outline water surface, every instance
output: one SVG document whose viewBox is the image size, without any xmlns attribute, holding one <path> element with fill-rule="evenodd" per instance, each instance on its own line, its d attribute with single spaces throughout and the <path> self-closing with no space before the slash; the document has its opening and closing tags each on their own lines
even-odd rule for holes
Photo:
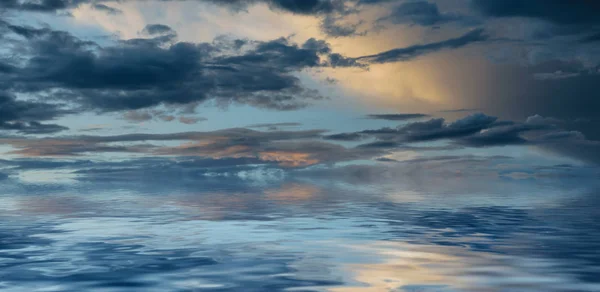
<svg viewBox="0 0 600 292">
<path fill-rule="evenodd" d="M 270 182 L 229 184 L 193 183 L 105 182 L 78 181 L 67 185 L 40 183 L 18 188 L 7 186 L 0 200 L 0 290 L 6 291 L 437 291 L 600 291 L 600 228 L 598 224 L 600 200 L 593 185 L 582 185 L 575 179 L 555 183 L 551 180 L 532 181 L 495 179 L 468 185 L 451 182 L 433 185 L 421 182 L 413 184 L 363 185 L 303 179 L 282 179 Z"/>
</svg>

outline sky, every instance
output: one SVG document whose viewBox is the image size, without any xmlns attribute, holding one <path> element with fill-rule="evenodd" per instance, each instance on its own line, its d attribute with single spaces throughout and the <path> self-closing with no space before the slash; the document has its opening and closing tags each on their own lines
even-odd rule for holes
<svg viewBox="0 0 600 292">
<path fill-rule="evenodd" d="M 486 174 L 514 179 L 547 175 L 546 171 L 577 173 L 600 164 L 600 96 L 600 4 L 595 1 L 529 0 L 450 0 L 446 1 L 392 0 L 189 0 L 185 1 L 97 0 L 10 0 L 0 2 L 0 124 L 1 178 L 19 183 L 29 180 L 78 180 L 175 175 L 183 170 L 207 175 L 240 174 L 250 170 L 280 175 L 338 175 L 355 167 L 391 174 L 415 165 L 431 165 L 424 177 L 451 170 L 469 178 L 474 160 Z"/>
</svg>

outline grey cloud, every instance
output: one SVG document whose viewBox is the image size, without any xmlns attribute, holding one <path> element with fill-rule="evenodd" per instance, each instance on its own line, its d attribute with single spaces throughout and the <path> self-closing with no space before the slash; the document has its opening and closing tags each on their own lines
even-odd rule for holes
<svg viewBox="0 0 600 292">
<path fill-rule="evenodd" d="M 359 32 L 358 27 L 362 24 L 361 22 L 357 23 L 347 24 L 343 23 L 339 23 L 339 19 L 329 15 L 322 19 L 320 24 L 322 32 L 331 37 L 340 37 L 359 36 L 366 35 L 366 31 Z"/>
<path fill-rule="evenodd" d="M 459 108 L 461 109 L 456 109 L 444 110 L 438 111 L 441 113 L 453 113 L 470 112 L 478 111 L 481 109 L 471 108 Z"/>
<path fill-rule="evenodd" d="M 123 113 L 122 117 L 126 120 L 133 123 L 137 123 L 155 120 L 159 120 L 163 121 L 168 122 L 175 120 L 175 116 L 168 114 L 163 110 L 149 110 L 143 109 L 141 110 L 135 110 L 127 111 Z"/>
<path fill-rule="evenodd" d="M 436 118 L 420 122 L 414 122 L 393 128 L 384 128 L 351 133 L 344 133 L 326 136 L 325 139 L 352 141 L 361 140 L 371 137 L 377 140 L 358 147 L 373 148 L 393 148 L 400 147 L 407 143 L 449 139 L 459 145 L 475 147 L 520 144 L 528 142 L 521 134 L 532 131 L 555 130 L 555 119 L 545 118 L 538 115 L 530 117 L 523 123 L 516 123 L 509 121 L 498 121 L 496 117 L 488 116 L 481 113 L 476 113 L 447 124 L 443 118 Z"/>
<path fill-rule="evenodd" d="M 69 129 L 67 127 L 55 124 L 43 124 L 39 122 L 34 121 L 26 122 L 22 122 L 19 121 L 15 122 L 6 122 L 0 125 L 0 129 L 7 130 L 16 131 L 25 134 L 51 134 Z"/>
<path fill-rule="evenodd" d="M 334 68 L 339 67 L 359 67 L 365 69 L 369 67 L 365 64 L 358 61 L 359 58 L 351 58 L 343 56 L 337 53 L 333 53 L 328 56 L 329 60 L 328 61 L 328 65 Z"/>
<path fill-rule="evenodd" d="M 445 124 L 443 118 L 432 119 L 422 122 L 415 122 L 393 129 L 384 129 L 372 131 L 363 131 L 367 134 L 374 134 L 385 139 L 389 137 L 400 136 L 402 141 L 412 142 L 445 139 L 466 136 L 490 127 L 496 122 L 497 118 L 489 116 L 480 113 L 471 115 L 448 124 Z"/>
<path fill-rule="evenodd" d="M 575 77 L 580 75 L 580 73 L 578 72 L 572 72 L 554 71 L 556 72 L 548 73 L 536 73 L 534 74 L 534 78 L 540 80 L 546 80 L 561 79 Z"/>
<path fill-rule="evenodd" d="M 101 47 L 92 42 L 81 40 L 65 32 L 16 26 L 4 24 L 12 31 L 24 37 L 22 57 L 27 61 L 21 64 L 13 64 L 7 59 L 6 73 L 0 76 L 7 91 L 44 94 L 81 105 L 82 109 L 101 111 L 135 110 L 152 107 L 162 104 L 183 105 L 192 104 L 214 99 L 220 104 L 243 103 L 259 107 L 281 110 L 293 110 L 307 105 L 309 101 L 322 98 L 316 91 L 304 88 L 297 77 L 293 73 L 307 68 L 327 66 L 327 58 L 331 51 L 328 44 L 323 41 L 310 39 L 300 46 L 282 38 L 270 41 L 255 41 L 245 45 L 247 49 L 242 52 L 234 48 L 238 47 L 237 41 L 218 40 L 214 43 L 202 43 L 198 44 L 179 42 L 168 45 L 164 42 L 171 42 L 173 34 L 164 27 L 150 26 L 149 33 L 169 32 L 153 38 L 126 40 L 117 45 Z"/>
<path fill-rule="evenodd" d="M 324 142 L 319 139 L 324 131 L 319 130 L 299 131 L 271 131 L 263 132 L 246 129 L 237 129 L 233 128 L 210 132 L 187 132 L 168 134 L 134 134 L 110 136 L 75 136 L 34 139 L 27 139 L 15 137 L 0 139 L 0 142 L 15 148 L 11 153 L 30 157 L 75 156 L 92 153 L 115 152 L 137 153 L 149 155 L 190 156 L 202 157 L 206 159 L 244 158 L 255 159 L 268 163 L 275 163 L 284 167 L 303 167 L 316 164 L 324 164 L 361 159 L 369 159 L 386 151 L 381 149 L 348 148 L 335 144 Z M 178 146 L 158 146 L 147 142 L 151 141 L 178 141 L 182 143 Z"/>
<path fill-rule="evenodd" d="M 153 115 L 150 112 L 146 111 L 128 111 L 123 114 L 123 118 L 131 122 L 140 122 L 149 121 L 153 119 Z"/>
<path fill-rule="evenodd" d="M 558 0 L 529 0 L 527 1 L 513 0 L 491 1 L 489 0 L 473 0 L 472 3 L 474 8 L 485 15 L 495 17 L 526 17 L 543 19 L 550 22 L 567 25 L 574 24 L 600 24 L 600 19 L 597 12 L 600 11 L 600 2 L 595 1 L 581 0 L 566 1 Z"/>
<path fill-rule="evenodd" d="M 522 133 L 531 129 L 521 125 L 510 125 L 506 126 L 495 127 L 478 133 L 476 133 L 458 140 L 458 143 L 476 147 L 483 146 L 494 146 L 501 145 L 499 146 L 519 144 L 524 144 L 528 141 L 520 136 Z"/>
<path fill-rule="evenodd" d="M 587 68 L 582 62 L 573 60 L 572 61 L 556 60 L 551 60 L 533 65 L 528 68 L 532 74 L 534 79 L 542 81 L 548 80 L 552 80 L 570 78 L 579 76 L 583 74 L 588 74 L 593 73 L 595 68 Z"/>
<path fill-rule="evenodd" d="M 269 5 L 273 9 L 296 14 L 314 15 L 330 13 L 345 10 L 345 1 L 337 0 L 198 0 L 198 2 L 203 2 L 226 6 L 238 9 L 243 9 L 250 5 L 261 3 Z M 54 12 L 61 10 L 75 8 L 82 4 L 104 5 L 104 4 L 89 0 L 26 0 L 22 1 L 16 0 L 5 0 L 0 3 L 0 8 L 18 10 L 46 12 Z M 109 0 L 101 1 L 104 2 L 117 2 L 118 0 L 113 1 Z"/>
<path fill-rule="evenodd" d="M 323 137 L 326 139 L 332 140 L 347 141 L 357 141 L 362 140 L 366 138 L 366 136 L 360 133 L 339 133 L 341 134 L 337 134 L 327 135 Z"/>
<path fill-rule="evenodd" d="M 174 33 L 174 29 L 173 31 L 169 26 L 161 24 L 149 24 L 144 27 L 143 32 L 149 35 L 154 35 L 169 34 Z"/>
<path fill-rule="evenodd" d="M 345 2 L 347 1 L 339 0 L 201 0 L 203 1 L 231 7 L 237 9 L 244 9 L 250 5 L 261 3 L 269 5 L 272 9 L 296 14 L 307 15 L 318 15 L 336 12 L 342 12 L 346 11 Z"/>
<path fill-rule="evenodd" d="M 393 128 L 387 128 L 329 135 L 324 136 L 323 130 L 289 131 L 267 131 L 263 132 L 240 128 L 227 129 L 209 132 L 186 132 L 166 134 L 132 134 L 108 136 L 92 136 L 84 135 L 49 138 L 29 138 L 9 137 L 0 139 L 1 143 L 12 146 L 15 150 L 9 153 L 25 156 L 77 156 L 86 154 L 120 152 L 162 156 L 189 157 L 194 156 L 206 159 L 245 158 L 276 164 L 282 167 L 304 167 L 317 164 L 328 164 L 365 159 L 374 159 L 395 150 L 444 150 L 459 147 L 484 147 L 527 144 L 589 162 L 597 162 L 597 156 L 593 155 L 600 145 L 596 142 L 587 140 L 581 133 L 565 131 L 557 127 L 555 119 L 533 116 L 522 122 L 498 121 L 497 118 L 481 114 L 474 114 L 447 124 L 444 119 L 431 119 L 427 121 L 410 123 Z M 355 147 L 346 147 L 333 143 L 323 142 L 323 138 L 328 140 L 355 141 L 370 139 L 375 140 Z M 412 146 L 412 142 L 446 140 L 450 142 L 448 146 L 430 147 Z M 182 143 L 178 146 L 159 146 L 153 141 L 170 141 Z"/>
<path fill-rule="evenodd" d="M 398 48 L 372 55 L 362 56 L 355 59 L 359 61 L 365 61 L 369 63 L 385 63 L 407 61 L 429 53 L 437 52 L 441 50 L 461 48 L 470 44 L 481 42 L 487 40 L 488 38 L 483 29 L 475 29 L 459 37 L 448 39 L 443 41 L 425 44 L 415 45 L 403 48 Z"/>
<path fill-rule="evenodd" d="M 301 123 L 291 122 L 284 122 L 280 123 L 272 123 L 254 124 L 246 126 L 246 128 L 265 128 L 271 130 L 276 130 L 281 127 L 293 127 L 302 125 Z"/>
<path fill-rule="evenodd" d="M 392 3 L 396 2 L 400 2 L 400 0 L 360 0 L 356 3 L 363 5 L 367 5 L 382 4 Z"/>
<path fill-rule="evenodd" d="M 182 116 L 178 118 L 179 122 L 183 123 L 184 124 L 195 124 L 201 121 L 205 121 L 206 119 L 207 118 L 196 117 L 192 117 Z"/>
<path fill-rule="evenodd" d="M 470 20 L 465 16 L 454 14 L 440 12 L 436 4 L 425 1 L 411 1 L 407 2 L 404 2 L 394 7 L 388 15 L 378 20 L 378 22 L 390 22 L 396 24 L 408 24 L 412 25 L 414 24 L 422 26 L 431 26 L 438 25 L 450 22 L 462 22 L 466 23 L 470 22 L 473 23 L 474 21 Z"/>
<path fill-rule="evenodd" d="M 589 43 L 600 42 L 600 32 L 589 35 L 581 39 L 580 42 L 585 43 Z"/>
<path fill-rule="evenodd" d="M 32 101 L 24 101 L 18 100 L 11 94 L 0 91 L 0 130 L 6 130 L 15 131 L 26 134 L 48 134 L 58 132 L 69 128 L 54 124 L 43 124 L 42 121 L 49 121 L 64 115 L 72 113 L 72 111 L 63 108 L 59 105 Z"/>
<path fill-rule="evenodd" d="M 185 132 L 166 134 L 130 134 L 110 136 L 94 136 L 86 135 L 36 139 L 13 137 L 0 139 L 5 144 L 11 145 L 17 149 L 14 153 L 30 156 L 42 156 L 75 155 L 88 152 L 141 152 L 154 151 L 153 146 L 146 144 L 140 144 L 132 146 L 113 145 L 112 143 L 125 143 L 155 141 L 188 141 L 205 142 L 212 145 L 219 145 L 224 146 L 229 143 L 229 146 L 251 146 L 276 141 L 296 139 L 318 138 L 323 131 L 319 130 L 301 131 L 278 131 L 262 132 L 246 129 L 234 128 L 208 132 Z"/>
<path fill-rule="evenodd" d="M 545 116 L 549 116 L 565 121 L 560 125 L 567 130 L 581 131 L 589 139 L 596 140 L 600 139 L 600 132 L 598 127 L 597 110 L 600 106 L 598 86 L 600 82 L 600 74 L 593 68 L 588 68 L 577 62 L 549 61 L 533 66 L 525 67 L 503 64 L 502 68 L 496 67 L 490 69 L 496 77 L 486 90 L 488 94 L 477 97 L 477 104 L 489 110 L 492 114 L 499 115 L 513 119 L 520 118 L 525 118 L 535 113 Z M 540 78 L 540 74 L 550 73 L 551 77 Z"/>
<path fill-rule="evenodd" d="M 582 43 L 594 42 L 594 35 L 600 31 L 600 18 L 598 12 L 600 9 L 600 4 L 598 1 L 580 0 L 566 1 L 556 0 L 538 0 L 524 1 L 514 0 L 500 1 L 472 0 L 472 7 L 477 12 L 488 18 L 515 18 L 513 17 L 525 18 L 529 20 L 541 20 L 547 22 L 543 28 L 536 28 L 532 38 L 535 39 L 548 39 L 573 35 L 583 36 Z M 560 45 L 549 43 L 547 45 L 555 45 L 553 50 L 558 52 L 561 48 Z"/>
<path fill-rule="evenodd" d="M 396 121 L 401 121 L 414 119 L 428 117 L 428 115 L 426 114 L 412 113 L 414 114 L 372 114 L 367 116 L 368 118 L 375 119 L 389 120 Z"/>
<path fill-rule="evenodd" d="M 54 12 L 58 10 L 66 9 L 75 7 L 82 3 L 86 3 L 90 1 L 84 0 L 42 0 L 38 1 L 34 0 L 26 0 L 22 1 L 16 0 L 5 0 L 0 2 L 0 8 L 7 9 L 23 10 L 45 12 Z"/>
<path fill-rule="evenodd" d="M 107 14 L 114 15 L 122 14 L 122 11 L 116 8 L 108 6 L 104 4 L 100 3 L 95 3 L 94 5 L 93 3 L 93 8 L 97 10 L 106 12 Z"/>
<path fill-rule="evenodd" d="M 554 153 L 571 157 L 587 163 L 600 164 L 600 142 L 587 140 L 581 132 L 575 131 L 558 131 L 543 135 L 540 139 L 538 144 L 541 149 Z"/>
</svg>

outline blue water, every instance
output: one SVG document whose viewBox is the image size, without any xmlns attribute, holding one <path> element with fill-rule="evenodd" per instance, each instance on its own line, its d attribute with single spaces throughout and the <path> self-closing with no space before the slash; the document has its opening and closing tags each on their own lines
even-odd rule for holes
<svg viewBox="0 0 600 292">
<path fill-rule="evenodd" d="M 420 182 L 411 185 L 395 184 L 355 185 L 324 180 L 281 179 L 273 182 L 228 184 L 176 182 L 167 183 L 75 181 L 67 184 L 33 183 L 25 187 L 6 187 L 0 198 L 0 290 L 5 291 L 413 291 L 600 291 L 600 194 L 594 186 L 575 181 L 558 183 L 554 180 L 494 180 L 468 185 L 450 179 L 443 183 Z"/>
</svg>

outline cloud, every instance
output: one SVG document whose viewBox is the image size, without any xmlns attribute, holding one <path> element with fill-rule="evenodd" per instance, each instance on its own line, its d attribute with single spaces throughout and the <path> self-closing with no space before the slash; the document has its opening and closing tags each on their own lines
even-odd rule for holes
<svg viewBox="0 0 600 292">
<path fill-rule="evenodd" d="M 375 114 L 367 115 L 368 118 L 374 119 L 378 119 L 396 121 L 401 121 L 415 119 L 419 118 L 428 117 L 428 116 L 429 115 L 425 114 L 413 113 L 415 114 Z"/>
<path fill-rule="evenodd" d="M 359 141 L 369 139 L 376 140 L 360 145 L 356 148 L 377 149 L 411 149 L 410 143 L 445 140 L 449 141 L 448 149 L 438 149 L 442 150 L 449 150 L 453 147 L 486 147 L 516 145 L 530 145 L 556 154 L 560 156 L 567 156 L 587 163 L 600 164 L 600 142 L 587 139 L 581 132 L 565 130 L 561 127 L 566 123 L 558 119 L 534 115 L 527 118 L 524 122 L 500 121 L 495 117 L 477 113 L 447 124 L 444 119 L 440 118 L 431 119 L 427 121 L 410 123 L 393 128 L 387 128 L 329 135 L 322 137 L 327 140 L 352 141 Z M 428 148 L 414 148 L 423 152 Z"/>
<path fill-rule="evenodd" d="M 588 139 L 596 140 L 600 139 L 599 124 L 600 120 L 596 119 L 597 114 L 595 109 L 600 107 L 598 85 L 600 81 L 600 76 L 594 67 L 588 68 L 579 62 L 561 61 L 555 61 L 542 62 L 534 66 L 503 65 L 502 69 L 497 68 L 493 69 L 493 75 L 497 76 L 486 90 L 489 94 L 477 97 L 477 105 L 496 115 L 501 115 L 513 118 L 525 118 L 536 113 L 545 116 L 549 116 L 565 121 L 561 126 L 568 130 L 582 131 Z"/>
<path fill-rule="evenodd" d="M 470 135 L 458 140 L 458 143 L 476 147 L 493 146 L 503 146 L 508 145 L 523 144 L 527 143 L 527 140 L 521 137 L 522 132 L 532 130 L 522 125 L 508 125 L 506 126 L 501 126 L 488 129 Z"/>
<path fill-rule="evenodd" d="M 442 113 L 454 113 L 469 112 L 480 111 L 480 109 L 472 108 L 460 108 L 458 109 L 442 110 L 438 112 Z"/>
<path fill-rule="evenodd" d="M 178 118 L 179 122 L 183 123 L 184 124 L 195 124 L 201 121 L 205 121 L 206 119 L 207 118 L 196 117 L 192 117 L 182 116 Z"/>
<path fill-rule="evenodd" d="M 169 34 L 176 33 L 169 26 L 162 24 L 149 24 L 144 27 L 143 32 L 144 33 L 148 35 L 156 35 Z"/>
<path fill-rule="evenodd" d="M 394 24 L 404 24 L 426 26 L 431 26 L 438 25 L 450 22 L 457 22 L 461 21 L 466 22 L 466 17 L 464 16 L 447 13 L 441 13 L 438 8 L 437 4 L 424 1 L 411 1 L 409 2 L 404 2 L 394 7 L 388 15 L 379 19 L 378 22 L 390 22 Z"/>
<path fill-rule="evenodd" d="M 341 134 L 336 134 L 328 135 L 324 136 L 324 138 L 329 140 L 348 141 L 357 141 L 362 140 L 366 138 L 366 135 L 364 135 L 360 133 L 339 133 Z"/>
<path fill-rule="evenodd" d="M 600 20 L 597 13 L 600 8 L 600 3 L 596 1 L 580 0 L 569 1 L 555 0 L 531 0 L 527 1 L 513 0 L 494 1 L 484 0 L 473 0 L 472 4 L 474 8 L 486 16 L 499 17 L 526 17 L 542 19 L 551 22 L 564 25 L 579 24 L 600 24 Z"/>
<path fill-rule="evenodd" d="M 228 6 L 237 10 L 244 9 L 250 5 L 257 4 L 267 4 L 271 9 L 295 14 L 306 15 L 319 15 L 337 12 L 343 12 L 346 10 L 345 3 L 347 1 L 339 0 L 224 0 L 203 0 L 203 1 L 219 5 Z"/>
<path fill-rule="evenodd" d="M 600 32 L 590 35 L 587 36 L 581 39 L 580 42 L 585 43 L 589 43 L 600 42 Z"/>
<path fill-rule="evenodd" d="M 366 130 L 359 133 L 373 136 L 381 140 L 385 140 L 399 142 L 414 142 L 454 138 L 467 136 L 488 128 L 493 126 L 496 122 L 498 118 L 479 113 L 470 115 L 466 117 L 455 121 L 451 123 L 443 123 L 446 121 L 442 118 L 436 118 L 421 122 L 415 122 L 400 126 L 394 129 L 390 128 L 384 128 L 376 130 Z"/>
<path fill-rule="evenodd" d="M 273 7 L 279 9 L 297 14 L 319 14 L 330 13 L 336 11 L 343 11 L 345 7 L 344 6 L 344 1 L 334 0 L 267 0 L 266 2 Z"/>
<path fill-rule="evenodd" d="M 358 31 L 359 27 L 363 22 L 353 23 L 339 23 L 340 18 L 336 18 L 330 15 L 326 15 L 322 20 L 320 24 L 322 32 L 328 36 L 336 38 L 339 37 L 362 36 L 366 35 L 367 31 Z"/>
<path fill-rule="evenodd" d="M 99 3 L 95 3 L 94 5 L 93 3 L 93 8 L 99 11 L 102 11 L 108 13 L 106 14 L 115 15 L 122 14 L 122 11 L 118 9 L 108 6 L 104 4 Z"/>
<path fill-rule="evenodd" d="M 58 132 L 69 128 L 54 124 L 44 124 L 40 121 L 49 121 L 64 115 L 72 113 L 72 111 L 64 109 L 58 104 L 50 104 L 41 102 L 17 100 L 13 94 L 0 91 L 0 130 L 14 131 L 26 134 L 48 134 Z"/>
<path fill-rule="evenodd" d="M 249 5 L 260 4 L 258 3 L 266 4 L 273 9 L 296 14 L 309 15 L 314 15 L 330 13 L 345 10 L 344 1 L 338 0 L 197 0 L 203 2 L 226 6 L 239 10 L 244 9 Z M 61 10 L 75 8 L 83 4 L 105 5 L 91 0 L 26 0 L 22 1 L 16 0 L 5 0 L 0 3 L 0 8 L 18 10 L 45 12 L 54 12 Z M 108 0 L 102 2 L 118 2 L 118 0 L 112 1 Z"/>
<path fill-rule="evenodd" d="M 86 2 L 88 1 L 68 0 L 45 0 L 37 1 L 27 0 L 23 1 L 15 0 L 0 1 L 0 8 L 9 9 L 22 10 L 44 12 L 53 12 L 59 10 L 76 7 L 82 2 Z"/>
<path fill-rule="evenodd" d="M 284 122 L 280 123 L 272 123 L 254 124 L 246 126 L 246 128 L 265 128 L 269 130 L 276 130 L 281 127 L 293 127 L 302 125 L 301 123 L 291 122 Z"/>
<path fill-rule="evenodd" d="M 123 118 L 131 122 L 140 122 L 149 121 L 153 119 L 153 115 L 150 112 L 146 111 L 128 111 L 123 114 Z"/>
<path fill-rule="evenodd" d="M 168 114 L 163 110 L 154 109 L 152 110 L 143 109 L 139 110 L 135 110 L 127 111 L 122 114 L 122 118 L 132 123 L 138 123 L 155 120 L 160 120 L 166 122 L 170 122 L 176 119 L 176 117 L 172 115 Z"/>
<path fill-rule="evenodd" d="M 78 104 L 82 109 L 106 112 L 143 109 L 165 104 L 182 106 L 215 99 L 218 104 L 241 103 L 263 108 L 282 110 L 291 110 L 306 106 L 310 100 L 317 100 L 322 98 L 316 91 L 305 88 L 294 73 L 307 69 L 329 66 L 328 57 L 332 54 L 328 43 L 321 40 L 311 39 L 302 44 L 293 43 L 284 38 L 267 41 L 253 41 L 240 44 L 235 40 L 219 39 L 212 43 L 199 43 L 173 42 L 174 34 L 167 26 L 151 25 L 144 29 L 153 38 L 124 40 L 117 44 L 100 46 L 92 42 L 82 40 L 66 32 L 44 28 L 40 29 L 4 24 L 7 29 L 24 38 L 19 43 L 20 54 L 24 62 L 11 64 L 7 59 L 7 73 L 0 75 L 0 79 L 6 91 L 38 94 Z M 353 66 L 357 64 L 340 64 L 335 66 Z"/>
<path fill-rule="evenodd" d="M 118 152 L 162 156 L 189 157 L 193 156 L 213 159 L 236 158 L 250 158 L 265 162 L 275 162 L 282 167 L 301 167 L 317 164 L 324 164 L 361 159 L 369 159 L 375 155 L 380 155 L 384 152 L 380 149 L 354 148 L 347 148 L 339 145 L 321 141 L 322 130 L 290 131 L 269 131 L 263 132 L 238 128 L 207 132 L 186 132 L 167 134 L 135 134 L 108 136 L 90 136 L 86 135 L 50 138 L 30 139 L 14 137 L 0 139 L 1 143 L 12 146 L 15 150 L 9 153 L 29 157 L 76 156 L 92 154 Z M 151 143 L 157 141 L 169 141 L 181 143 L 177 146 L 161 146 Z"/>
<path fill-rule="evenodd" d="M 457 38 L 453 38 L 438 42 L 410 46 L 402 48 L 398 48 L 372 55 L 362 56 L 355 59 L 359 61 L 364 61 L 377 64 L 395 62 L 399 62 L 411 60 L 423 55 L 447 49 L 454 49 L 463 47 L 467 45 L 484 41 L 489 37 L 485 34 L 483 29 L 475 29 Z"/>
</svg>

